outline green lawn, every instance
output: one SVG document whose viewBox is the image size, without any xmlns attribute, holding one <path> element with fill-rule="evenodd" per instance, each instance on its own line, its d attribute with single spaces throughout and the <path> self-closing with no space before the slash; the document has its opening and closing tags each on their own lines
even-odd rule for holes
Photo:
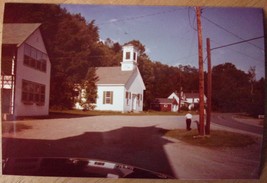
<svg viewBox="0 0 267 183">
<path fill-rule="evenodd" d="M 136 113 L 132 112 L 122 113 L 123 112 L 105 111 L 92 111 L 72 110 L 68 110 L 50 109 L 49 111 L 49 115 L 47 116 L 20 116 L 13 120 L 22 120 L 41 119 L 49 119 L 68 118 L 74 118 L 90 116 L 95 116 L 110 115 L 114 115 L 133 116 L 142 116 L 169 115 L 179 116 L 183 116 L 189 111 L 181 111 L 180 113 L 176 112 L 170 112 L 150 111 L 145 111 Z M 195 112 L 191 112 L 191 114 L 198 114 Z"/>
<path fill-rule="evenodd" d="M 169 112 L 151 111 L 145 111 L 136 113 L 130 112 L 124 113 L 120 112 L 106 111 L 91 111 L 73 110 L 50 110 L 50 115 L 57 115 L 61 114 L 70 115 L 90 116 L 108 115 L 121 115 L 136 116 L 153 115 L 182 115 L 182 116 L 186 114 L 188 112 L 184 111 L 180 112 L 181 113 L 173 112 Z"/>
<path fill-rule="evenodd" d="M 177 130 L 171 130 L 165 133 L 165 136 L 174 138 L 190 144 L 193 145 L 206 147 L 213 148 L 235 147 L 243 147 L 254 144 L 257 140 L 256 137 L 253 137 L 248 135 L 242 134 L 226 131 L 216 130 L 212 130 L 211 133 L 210 137 L 206 137 L 196 138 L 198 136 L 198 132 L 199 131 L 195 130 L 188 131 L 180 129 L 175 129 Z"/>
</svg>

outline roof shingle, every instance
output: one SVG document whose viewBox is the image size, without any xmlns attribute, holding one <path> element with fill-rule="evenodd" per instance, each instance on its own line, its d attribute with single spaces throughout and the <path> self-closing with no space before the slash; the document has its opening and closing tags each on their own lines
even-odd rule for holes
<svg viewBox="0 0 267 183">
<path fill-rule="evenodd" d="M 187 98 L 199 98 L 199 93 L 184 93 L 184 94 L 186 97 Z"/>
<path fill-rule="evenodd" d="M 154 103 L 165 104 L 176 104 L 177 103 L 175 99 L 161 98 L 156 98 L 154 101 Z"/>
<path fill-rule="evenodd" d="M 135 70 L 131 71 L 121 71 L 121 67 L 98 67 L 96 70 L 96 75 L 97 75 L 99 79 L 96 84 L 122 84 L 122 85 L 126 84 L 130 77 L 131 77 Z"/>
<path fill-rule="evenodd" d="M 21 44 L 41 25 L 40 23 L 11 23 L 9 24 L 3 24 L 3 35 L 2 44 L 13 44 L 17 45 L 17 46 Z"/>
</svg>

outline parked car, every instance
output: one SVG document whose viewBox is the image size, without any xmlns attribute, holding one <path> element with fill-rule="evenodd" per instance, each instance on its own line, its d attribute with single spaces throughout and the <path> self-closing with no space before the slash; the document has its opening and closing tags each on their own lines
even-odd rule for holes
<svg viewBox="0 0 267 183">
<path fill-rule="evenodd" d="M 129 165 L 100 160 L 81 158 L 7 158 L 3 160 L 3 175 L 16 175 L 39 176 L 46 176 L 69 177 L 90 177 L 113 178 L 140 178 L 163 179 L 172 179 L 173 177 L 163 174 L 144 169 Z"/>
</svg>

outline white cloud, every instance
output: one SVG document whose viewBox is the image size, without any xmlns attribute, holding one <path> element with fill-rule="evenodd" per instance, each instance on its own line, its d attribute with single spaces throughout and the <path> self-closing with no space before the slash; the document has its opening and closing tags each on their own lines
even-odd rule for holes
<svg viewBox="0 0 267 183">
<path fill-rule="evenodd" d="M 117 19 L 111 19 L 107 22 L 112 23 L 117 22 L 119 20 Z"/>
</svg>

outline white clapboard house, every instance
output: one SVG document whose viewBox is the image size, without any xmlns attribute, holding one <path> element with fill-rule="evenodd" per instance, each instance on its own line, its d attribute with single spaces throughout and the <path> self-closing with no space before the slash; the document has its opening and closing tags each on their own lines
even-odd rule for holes
<svg viewBox="0 0 267 183">
<path fill-rule="evenodd" d="M 170 99 L 175 99 L 179 105 L 179 102 L 181 102 L 180 107 L 184 106 L 188 108 L 190 110 L 191 110 L 196 106 L 199 104 L 199 93 L 190 92 L 186 93 L 181 92 L 180 96 L 178 92 L 174 92 L 167 98 Z M 204 94 L 204 102 L 206 105 L 207 99 L 207 98 Z M 180 99 L 178 98 L 181 97 Z M 178 107 L 177 110 L 178 112 Z"/>
<path fill-rule="evenodd" d="M 137 66 L 137 52 L 133 45 L 127 45 L 123 46 L 123 59 L 120 66 L 116 67 L 98 67 L 96 70 L 96 74 L 99 79 L 97 83 L 97 91 L 96 110 L 114 111 L 129 112 L 138 112 L 143 110 L 143 101 L 145 86 L 141 75 L 139 70 Z"/>
<path fill-rule="evenodd" d="M 98 77 L 98 81 L 96 82 L 97 90 L 97 97 L 95 105 L 95 110 L 106 111 L 132 112 L 138 112 L 143 111 L 143 103 L 145 86 L 141 75 L 139 70 L 137 66 L 137 52 L 133 45 L 124 45 L 123 48 L 123 59 L 120 66 L 112 67 L 96 67 L 96 76 Z M 75 105 L 75 109 L 82 109 L 84 108 L 77 103 Z M 80 95 L 82 99 L 87 100 L 83 96 L 82 89 Z"/>
<path fill-rule="evenodd" d="M 2 115 L 4 119 L 10 116 L 14 117 L 21 116 L 27 116 L 48 115 L 49 107 L 50 76 L 51 65 L 40 29 L 41 24 L 35 23 L 22 23 L 18 24 L 4 24 L 3 27 L 2 50 L 1 69 L 1 91 Z"/>
</svg>

